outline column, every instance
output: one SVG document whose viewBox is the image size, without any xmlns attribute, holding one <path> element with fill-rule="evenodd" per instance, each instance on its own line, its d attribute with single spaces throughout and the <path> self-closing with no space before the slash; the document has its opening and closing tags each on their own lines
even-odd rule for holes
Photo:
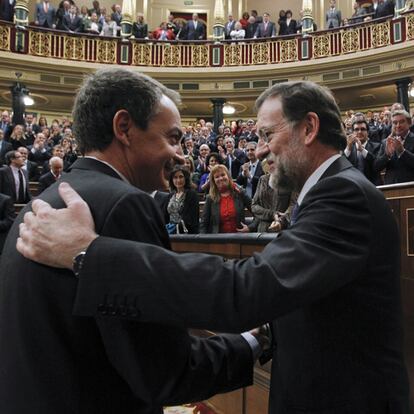
<svg viewBox="0 0 414 414">
<path fill-rule="evenodd" d="M 224 98 L 214 98 L 210 99 L 213 104 L 213 114 L 214 132 L 218 133 L 218 128 L 223 122 L 223 107 L 226 101 Z"/>
<path fill-rule="evenodd" d="M 409 112 L 410 108 L 409 107 L 409 87 L 411 83 L 411 79 L 409 78 L 402 78 L 404 79 L 400 79 L 395 82 L 397 87 L 397 102 L 398 102 L 404 105 L 405 109 Z"/>
</svg>

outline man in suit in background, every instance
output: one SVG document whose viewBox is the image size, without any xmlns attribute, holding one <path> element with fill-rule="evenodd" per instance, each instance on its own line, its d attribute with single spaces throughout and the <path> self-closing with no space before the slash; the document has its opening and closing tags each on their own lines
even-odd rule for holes
<svg viewBox="0 0 414 414">
<path fill-rule="evenodd" d="M 69 14 L 63 16 L 63 25 L 64 29 L 70 32 L 80 32 L 82 29 L 82 21 L 81 17 L 77 15 L 77 8 L 75 5 L 71 5 L 70 9 Z"/>
<path fill-rule="evenodd" d="M 63 160 L 59 157 L 55 156 L 55 157 L 50 158 L 49 162 L 50 170 L 49 172 L 41 176 L 39 180 L 39 194 L 43 192 L 47 188 L 56 182 L 61 177 L 63 170 Z"/>
<path fill-rule="evenodd" d="M 341 11 L 336 8 L 336 0 L 330 0 L 330 6 L 327 12 L 326 11 L 325 22 L 325 29 L 338 28 L 341 24 Z"/>
<path fill-rule="evenodd" d="M 391 1 L 387 0 L 379 0 L 376 9 L 375 7 L 374 18 L 375 19 L 394 15 L 394 5 Z"/>
<path fill-rule="evenodd" d="M 2 130 L 4 133 L 4 140 L 7 142 L 12 131 L 12 126 L 10 118 L 10 114 L 9 111 L 5 110 L 6 111 L 3 111 L 1 115 L 0 130 Z"/>
<path fill-rule="evenodd" d="M 22 156 L 24 162 L 22 168 L 27 174 L 29 182 L 30 181 L 38 181 L 40 176 L 39 167 L 38 169 L 38 164 L 34 162 L 27 159 L 28 157 L 28 149 L 25 147 L 19 147 L 18 150 Z"/>
<path fill-rule="evenodd" d="M 290 10 L 286 10 L 286 20 L 281 20 L 280 23 L 279 31 L 279 35 L 287 35 L 296 34 L 297 30 L 297 28 L 296 30 L 297 24 L 296 20 L 292 19 L 292 11 Z"/>
<path fill-rule="evenodd" d="M 116 315 L 115 307 L 122 306 L 123 320 L 108 321 L 104 318 L 73 318 L 72 305 L 76 284 L 69 272 L 61 272 L 49 267 L 41 267 L 19 255 L 15 248 L 15 241 L 18 235 L 18 223 L 14 224 L 6 242 L 0 269 L 0 412 L 10 414 L 34 412 L 45 414 L 67 413 L 86 414 L 162 414 L 162 405 L 202 400 L 217 392 L 225 392 L 251 383 L 253 374 L 253 353 L 248 340 L 256 340 L 249 335 L 226 335 L 205 339 L 189 336 L 186 329 L 156 324 L 141 324 L 129 320 L 138 310 L 132 297 L 122 296 L 115 302 L 102 302 L 101 311 Z M 98 231 L 109 236 L 153 243 L 169 247 L 169 239 L 157 204 L 146 191 L 163 187 L 176 159 L 181 159 L 181 122 L 177 107 L 178 95 L 157 82 L 141 74 L 123 69 L 113 68 L 102 70 L 88 78 L 78 92 L 73 111 L 74 117 L 73 129 L 84 157 L 77 159 L 64 179 L 86 197 L 94 214 Z M 63 207 L 56 185 L 52 185 L 39 196 L 57 207 Z"/>
<path fill-rule="evenodd" d="M 270 21 L 270 14 L 266 12 L 266 13 L 263 14 L 263 21 L 257 25 L 256 34 L 255 32 L 254 38 L 261 38 L 272 37 L 276 36 L 276 25 L 275 23 Z"/>
<path fill-rule="evenodd" d="M 197 13 L 192 14 L 192 19 L 187 22 L 185 29 L 185 39 L 188 40 L 204 40 L 206 35 L 204 23 L 200 21 Z"/>
<path fill-rule="evenodd" d="M 27 172 L 23 170 L 24 159 L 19 151 L 9 151 L 5 156 L 6 166 L 0 168 L 0 192 L 11 197 L 14 203 L 25 204 L 29 202 L 31 198 L 29 190 L 28 179 Z"/>
<path fill-rule="evenodd" d="M 49 0 L 43 0 L 43 2 L 36 4 L 35 19 L 35 24 L 42 27 L 49 28 L 56 28 L 55 22 L 56 18 L 56 10 Z"/>
<path fill-rule="evenodd" d="M 374 164 L 374 168 L 378 174 L 385 169 L 384 184 L 392 184 L 404 182 L 414 181 L 414 133 L 410 132 L 411 120 L 410 114 L 404 110 L 395 110 L 392 114 L 392 131 L 390 135 L 382 141 L 378 156 Z"/>
<path fill-rule="evenodd" d="M 5 162 L 5 158 L 4 158 L 6 153 L 12 150 L 12 145 L 8 142 L 4 140 L 4 132 L 1 128 L 0 130 L 0 168 Z"/>
<path fill-rule="evenodd" d="M 247 195 L 252 199 L 256 191 L 257 186 L 259 179 L 264 173 L 262 168 L 261 163 L 256 156 L 256 150 L 257 144 L 253 141 L 246 144 L 246 151 L 248 162 L 244 163 L 241 167 L 236 181 L 240 185 L 245 189 Z"/>
<path fill-rule="evenodd" d="M 356 119 L 352 125 L 353 133 L 347 137 L 347 145 L 344 151 L 344 154 L 354 167 L 361 171 L 374 185 L 381 185 L 379 173 L 374 169 L 374 163 L 377 155 L 380 148 L 380 144 L 372 141 L 368 138 L 368 124 L 365 119 Z"/>
<path fill-rule="evenodd" d="M 232 14 L 229 14 L 228 16 L 228 20 L 225 24 L 225 32 L 224 30 L 225 35 L 225 39 L 231 39 L 230 33 L 234 30 L 234 27 L 236 22 L 234 19 Z"/>
<path fill-rule="evenodd" d="M 13 22 L 14 18 L 14 9 L 16 4 L 16 0 L 1 0 L 0 7 L 0 20 L 4 20 L 6 21 Z"/>
<path fill-rule="evenodd" d="M 12 198 L 4 194 L 0 193 L 0 255 L 1 255 L 3 248 L 4 243 L 7 236 L 8 232 L 12 225 L 15 217 L 15 213 Z"/>
<path fill-rule="evenodd" d="M 34 207 L 36 215 L 28 213 L 21 230 L 18 248 L 26 256 L 50 265 L 73 269 L 73 258 L 82 264 L 73 309 L 75 315 L 94 317 L 101 314 L 99 303 L 116 298 L 119 277 L 123 280 L 123 290 L 136 299 L 138 321 L 161 322 L 204 329 L 241 331 L 273 319 L 274 344 L 269 412 L 273 414 L 288 413 L 338 414 L 361 413 L 377 414 L 381 413 L 408 414 L 408 381 L 403 354 L 399 269 L 400 263 L 399 234 L 394 217 L 383 195 L 339 153 L 346 145 L 340 111 L 331 93 L 323 87 L 311 82 L 284 82 L 270 87 L 257 99 L 259 142 L 257 153 L 273 166 L 270 185 L 275 189 L 283 182 L 299 194 L 289 227 L 252 258 L 236 261 L 203 254 L 177 254 L 158 247 L 97 236 L 92 224 L 84 225 L 92 219 L 87 207 L 77 194 L 66 187 L 61 189 L 69 208 L 58 211 L 39 201 Z M 82 220 L 78 225 L 57 224 Z M 123 274 L 115 275 L 120 266 Z"/>
</svg>

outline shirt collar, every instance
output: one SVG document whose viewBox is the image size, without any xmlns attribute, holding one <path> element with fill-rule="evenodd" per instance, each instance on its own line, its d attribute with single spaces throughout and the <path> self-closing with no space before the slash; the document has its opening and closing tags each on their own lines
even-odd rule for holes
<svg viewBox="0 0 414 414">
<path fill-rule="evenodd" d="M 341 154 L 335 154 L 326 160 L 309 176 L 304 185 L 299 195 L 297 200 L 297 204 L 301 204 L 306 195 L 312 187 L 316 184 L 323 174 L 329 167 L 336 160 L 341 157 Z"/>
</svg>

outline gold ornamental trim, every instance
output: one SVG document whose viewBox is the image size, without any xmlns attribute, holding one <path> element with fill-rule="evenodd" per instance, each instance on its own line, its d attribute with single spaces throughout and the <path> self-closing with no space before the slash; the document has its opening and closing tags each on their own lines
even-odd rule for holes
<svg viewBox="0 0 414 414">
<path fill-rule="evenodd" d="M 237 66 L 242 64 L 242 45 L 239 43 L 232 43 L 230 44 L 226 44 L 224 47 L 224 65 L 227 66 Z"/>
<path fill-rule="evenodd" d="M 117 40 L 97 40 L 96 59 L 99 63 L 114 64 L 118 61 L 116 59 L 117 55 Z"/>
<path fill-rule="evenodd" d="M 371 26 L 372 40 L 372 47 L 377 48 L 375 47 L 380 47 L 385 46 L 390 44 L 390 27 L 389 22 L 383 22 L 385 23 L 380 23 L 374 24 Z"/>
<path fill-rule="evenodd" d="M 298 58 L 298 48 L 297 46 L 298 44 L 295 38 L 291 40 L 284 40 L 279 42 L 280 44 L 280 62 L 287 62 L 296 61 Z"/>
<path fill-rule="evenodd" d="M 152 66 L 152 44 L 136 43 L 134 45 L 133 43 L 132 60 L 132 64 L 138 66 Z"/>
<path fill-rule="evenodd" d="M 407 40 L 411 40 L 414 39 L 414 14 L 409 14 L 411 15 L 406 16 L 406 32 Z"/>
<path fill-rule="evenodd" d="M 360 33 L 358 29 L 351 29 L 347 30 L 342 31 L 342 41 L 341 46 L 342 52 L 343 54 L 352 53 L 359 51 L 360 47 Z"/>
<path fill-rule="evenodd" d="M 326 34 L 322 35 L 315 35 L 313 38 L 313 56 L 316 58 L 328 57 L 331 55 L 330 46 L 330 38 L 329 34 Z"/>
<path fill-rule="evenodd" d="M 51 55 L 52 34 L 47 32 L 41 32 L 29 31 L 29 54 L 37 56 L 48 57 L 55 57 Z"/>
<path fill-rule="evenodd" d="M 0 50 L 9 51 L 10 51 L 10 47 L 11 41 L 10 43 L 11 35 L 11 28 L 8 26 L 0 26 Z"/>
</svg>

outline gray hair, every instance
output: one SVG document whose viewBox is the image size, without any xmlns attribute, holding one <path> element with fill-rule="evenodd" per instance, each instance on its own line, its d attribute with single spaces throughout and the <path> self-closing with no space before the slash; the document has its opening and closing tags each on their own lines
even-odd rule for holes
<svg viewBox="0 0 414 414">
<path fill-rule="evenodd" d="M 401 115 L 405 117 L 409 122 L 410 124 L 411 122 L 411 117 L 409 113 L 404 109 L 397 109 L 391 113 L 391 117 L 398 116 L 396 115 Z"/>
<path fill-rule="evenodd" d="M 320 122 L 319 132 L 317 137 L 319 141 L 325 145 L 332 147 L 338 150 L 343 150 L 346 145 L 346 138 L 342 123 L 340 111 L 330 91 L 325 87 L 309 81 L 293 81 L 276 84 L 263 92 L 256 101 L 256 108 L 258 111 L 265 101 L 270 98 L 276 97 L 280 98 L 284 117 L 291 123 L 295 125 L 303 120 L 309 112 L 313 112 L 318 115 Z"/>
<path fill-rule="evenodd" d="M 158 113 L 160 99 L 165 95 L 178 105 L 181 101 L 178 93 L 170 90 L 155 80 L 145 75 L 123 68 L 112 68 L 100 70 L 88 77 L 80 88 L 76 97 L 73 109 L 73 132 L 79 145 L 79 149 L 83 153 L 93 150 L 103 150 L 109 146 L 114 138 L 113 119 L 118 110 L 127 110 L 137 127 L 146 130 L 152 117 Z"/>
</svg>

